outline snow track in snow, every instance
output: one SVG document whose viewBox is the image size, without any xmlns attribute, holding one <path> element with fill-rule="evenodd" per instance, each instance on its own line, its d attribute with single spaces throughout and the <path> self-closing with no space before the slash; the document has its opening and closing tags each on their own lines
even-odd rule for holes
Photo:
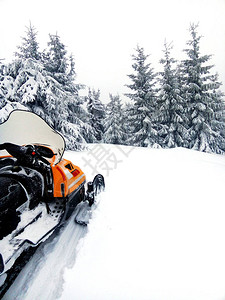
<svg viewBox="0 0 225 300">
<path fill-rule="evenodd" d="M 16 279 L 2 299 L 7 300 L 15 299 L 20 300 L 34 300 L 34 294 L 36 299 L 49 300 L 54 300 L 61 296 L 63 281 L 63 274 L 65 267 L 69 268 L 72 267 L 75 261 L 78 245 L 80 241 L 85 235 L 87 231 L 87 227 L 75 223 L 74 220 L 77 210 L 76 210 L 67 223 L 57 234 L 50 237 L 45 243 L 41 244 L 33 256 L 20 273 Z"/>
</svg>

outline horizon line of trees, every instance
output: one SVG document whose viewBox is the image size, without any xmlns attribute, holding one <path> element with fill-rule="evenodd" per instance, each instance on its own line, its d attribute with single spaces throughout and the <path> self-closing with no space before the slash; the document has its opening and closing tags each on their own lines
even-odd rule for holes
<svg viewBox="0 0 225 300">
<path fill-rule="evenodd" d="M 107 143 L 146 147 L 163 148 L 182 147 L 221 154 L 225 152 L 225 107 L 224 96 L 220 89 L 221 84 L 218 80 L 218 74 L 212 74 L 211 55 L 201 55 L 200 48 L 201 37 L 198 33 L 198 25 L 192 23 L 189 29 L 190 37 L 184 50 L 186 58 L 178 62 L 172 55 L 172 44 L 164 43 L 163 57 L 160 61 L 162 68 L 162 72 L 156 72 L 149 61 L 149 55 L 145 54 L 144 48 L 137 46 L 132 57 L 132 65 L 133 73 L 128 75 L 130 83 L 125 85 L 131 90 L 125 96 L 129 99 L 128 103 L 123 104 L 120 95 L 109 95 L 109 101 L 105 106 L 100 99 L 100 90 L 90 89 L 87 96 L 80 96 L 79 92 L 85 86 L 76 82 L 75 60 L 72 54 L 68 56 L 65 46 L 58 35 L 50 35 L 46 50 L 40 51 L 35 28 L 30 24 L 15 55 L 15 59 L 10 64 L 4 64 L 0 59 L 0 122 L 4 121 L 13 109 L 27 109 L 38 114 L 65 137 L 67 149 L 82 150 L 87 143 Z"/>
</svg>

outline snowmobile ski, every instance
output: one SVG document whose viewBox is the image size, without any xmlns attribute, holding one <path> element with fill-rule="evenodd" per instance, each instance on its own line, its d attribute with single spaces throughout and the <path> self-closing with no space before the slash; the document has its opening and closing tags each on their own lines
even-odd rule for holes
<svg viewBox="0 0 225 300">
<path fill-rule="evenodd" d="M 88 225 L 90 220 L 92 216 L 93 208 L 93 204 L 96 204 L 96 198 L 100 192 L 104 190 L 105 189 L 105 185 L 104 178 L 101 174 L 97 174 L 99 175 L 96 175 L 93 181 L 94 182 L 88 182 L 87 187 L 88 185 L 87 192 L 85 198 L 83 202 L 79 203 L 78 207 L 78 211 L 74 219 L 76 223 L 84 226 Z"/>
</svg>

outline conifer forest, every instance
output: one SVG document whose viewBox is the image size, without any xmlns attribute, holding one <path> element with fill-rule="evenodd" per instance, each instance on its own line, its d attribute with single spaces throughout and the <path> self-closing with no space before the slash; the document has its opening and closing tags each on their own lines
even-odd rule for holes
<svg viewBox="0 0 225 300">
<path fill-rule="evenodd" d="M 81 96 L 80 92 L 86 85 L 76 82 L 76 62 L 73 54 L 68 54 L 60 36 L 49 34 L 49 40 L 44 50 L 40 50 L 36 29 L 30 24 L 26 29 L 25 35 L 21 40 L 21 44 L 15 50 L 14 57 L 10 63 L 4 63 L 4 60 L 0 60 L 0 122 L 4 122 L 12 110 L 17 109 L 29 110 L 39 115 L 44 119 L 55 129 L 63 135 L 66 141 L 67 149 L 78 150 L 84 149 L 88 143 L 100 143 L 117 144 L 141 147 L 166 148 L 181 147 L 212 153 L 223 154 L 225 150 L 225 108 L 224 95 L 220 89 L 221 84 L 216 73 L 212 73 L 213 63 L 211 62 L 212 54 L 201 54 L 201 36 L 198 32 L 198 25 L 191 24 L 189 28 L 189 39 L 183 49 L 185 56 L 183 60 L 179 61 L 171 54 L 173 46 L 165 41 L 160 62 L 162 69 L 161 73 L 154 69 L 150 60 L 150 56 L 139 44 L 135 49 L 131 59 L 132 67 L 132 73 L 127 75 L 127 82 L 121 83 L 128 88 L 129 93 L 125 94 L 127 101 L 122 101 L 120 94 L 109 96 L 109 101 L 105 105 L 101 100 L 101 90 L 90 88 L 86 96 Z"/>
</svg>

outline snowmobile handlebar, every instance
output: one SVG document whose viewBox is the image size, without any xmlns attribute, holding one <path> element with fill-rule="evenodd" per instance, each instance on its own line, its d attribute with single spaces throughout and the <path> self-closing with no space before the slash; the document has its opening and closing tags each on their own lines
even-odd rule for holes
<svg viewBox="0 0 225 300">
<path fill-rule="evenodd" d="M 22 146 L 11 143 L 2 143 L 4 144 L 0 144 L 0 150 L 5 150 L 12 156 L 19 160 L 24 160 L 31 161 L 31 159 L 36 158 L 40 159 L 42 161 L 47 164 L 49 164 L 49 163 L 44 157 L 48 158 L 52 158 L 55 155 L 51 149 L 47 147 L 40 145 L 26 145 Z"/>
</svg>

